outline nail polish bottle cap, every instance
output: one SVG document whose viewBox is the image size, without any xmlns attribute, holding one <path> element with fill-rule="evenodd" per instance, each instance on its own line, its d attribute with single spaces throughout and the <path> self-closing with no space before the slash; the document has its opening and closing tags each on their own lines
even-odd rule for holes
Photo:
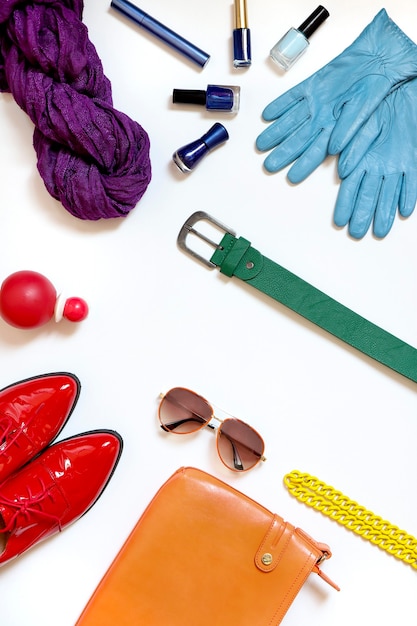
<svg viewBox="0 0 417 626">
<path fill-rule="evenodd" d="M 202 90 L 174 89 L 172 99 L 173 103 L 186 104 L 192 104 L 206 106 L 206 91 Z"/>
<path fill-rule="evenodd" d="M 329 17 L 329 13 L 323 6 L 319 5 L 311 15 L 301 24 L 297 30 L 303 33 L 307 40 L 321 24 Z"/>
</svg>

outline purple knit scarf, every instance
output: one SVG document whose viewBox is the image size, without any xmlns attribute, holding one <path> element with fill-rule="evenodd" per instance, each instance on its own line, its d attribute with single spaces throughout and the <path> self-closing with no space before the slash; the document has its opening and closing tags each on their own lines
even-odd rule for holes
<svg viewBox="0 0 417 626">
<path fill-rule="evenodd" d="M 82 22 L 83 0 L 0 0 L 0 91 L 11 92 L 18 105 L 25 111 L 35 125 L 33 143 L 38 159 L 38 169 L 50 194 L 60 201 L 71 214 L 81 219 L 92 220 L 126 216 L 136 205 L 146 190 L 151 178 L 148 135 L 140 125 L 112 106 L 111 84 L 103 72 L 102 64 Z"/>
</svg>

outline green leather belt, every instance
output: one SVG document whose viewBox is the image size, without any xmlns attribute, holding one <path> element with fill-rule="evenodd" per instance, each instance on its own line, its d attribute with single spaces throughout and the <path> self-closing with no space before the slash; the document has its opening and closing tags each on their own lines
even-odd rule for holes
<svg viewBox="0 0 417 626">
<path fill-rule="evenodd" d="M 221 273 L 230 277 L 234 276 L 271 297 L 351 346 L 411 380 L 417 383 L 417 349 L 408 344 L 359 315 L 292 273 L 264 256 L 243 237 L 237 237 L 233 231 L 206 213 L 199 211 L 190 216 L 181 229 L 178 238 L 179 247 L 211 268 L 217 267 Z M 216 250 L 209 260 L 188 246 L 187 239 L 191 233 Z M 214 228 L 224 232 L 220 242 L 216 243 L 210 238 L 195 229 L 193 225 L 202 220 L 208 221 Z"/>
</svg>

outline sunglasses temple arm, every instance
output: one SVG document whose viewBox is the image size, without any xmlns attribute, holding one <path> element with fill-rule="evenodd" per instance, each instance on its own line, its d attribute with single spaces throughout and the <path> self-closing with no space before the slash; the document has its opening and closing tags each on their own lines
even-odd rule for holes
<svg viewBox="0 0 417 626">
<path fill-rule="evenodd" d="M 161 428 L 166 431 L 170 432 L 175 429 L 184 424 L 190 422 L 196 422 L 202 425 L 202 421 L 197 416 L 195 417 L 186 418 L 173 422 L 172 422 L 165 424 L 161 424 Z"/>
<path fill-rule="evenodd" d="M 236 470 L 242 471 L 244 468 L 243 469 L 243 464 L 237 448 L 235 445 L 233 440 L 227 435 L 223 432 L 222 431 L 222 436 L 226 438 L 229 442 L 231 446 L 233 453 L 233 465 Z M 212 428 L 215 429 L 214 425 Z"/>
<path fill-rule="evenodd" d="M 230 443 L 231 446 L 233 451 L 233 463 L 235 468 L 241 470 L 243 470 L 243 465 L 241 459 L 241 458 L 235 445 L 232 439 L 229 437 L 223 432 L 222 433 L 223 437 L 226 437 Z M 261 461 L 266 461 L 266 457 L 263 455 L 259 455 L 255 450 L 251 449 L 250 451 L 254 454 L 259 457 Z M 215 429 L 214 425 L 209 427 Z"/>
<path fill-rule="evenodd" d="M 233 462 L 235 469 L 239 470 L 243 470 L 243 464 L 240 457 L 237 449 L 233 443 L 231 442 L 232 447 L 233 451 Z"/>
<path fill-rule="evenodd" d="M 222 434 L 229 442 L 232 448 L 233 454 L 233 464 L 235 469 L 242 471 L 243 469 L 243 465 L 240 456 L 236 447 L 232 439 L 222 432 Z M 219 428 L 210 422 L 206 426 L 212 430 L 215 431 Z M 220 422 L 223 421 L 213 415 L 213 418 Z"/>
</svg>

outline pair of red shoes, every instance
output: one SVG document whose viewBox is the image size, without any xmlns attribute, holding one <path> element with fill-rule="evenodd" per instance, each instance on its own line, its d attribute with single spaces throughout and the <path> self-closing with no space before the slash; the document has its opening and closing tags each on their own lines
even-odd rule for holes
<svg viewBox="0 0 417 626">
<path fill-rule="evenodd" d="M 80 391 L 80 383 L 77 377 L 68 373 L 53 373 L 26 379 L 0 390 L 0 566 L 20 555 L 34 545 L 59 531 L 82 516 L 98 499 L 111 477 L 121 455 L 123 443 L 118 432 L 106 430 L 86 432 L 50 445 L 62 430 L 77 403 Z"/>
</svg>

